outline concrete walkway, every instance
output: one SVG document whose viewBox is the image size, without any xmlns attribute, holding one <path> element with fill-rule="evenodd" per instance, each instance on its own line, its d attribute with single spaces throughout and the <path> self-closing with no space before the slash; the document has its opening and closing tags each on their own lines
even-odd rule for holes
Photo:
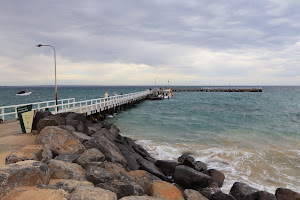
<svg viewBox="0 0 300 200">
<path fill-rule="evenodd" d="M 3 123 L 0 124 L 0 165 L 4 165 L 6 156 L 10 154 L 12 150 L 13 150 L 21 146 L 26 145 L 34 144 L 34 139 L 35 141 L 36 136 L 32 136 L 31 134 L 23 134 L 20 126 L 19 121 L 18 121 L 12 120 L 14 121 L 7 121 Z"/>
</svg>

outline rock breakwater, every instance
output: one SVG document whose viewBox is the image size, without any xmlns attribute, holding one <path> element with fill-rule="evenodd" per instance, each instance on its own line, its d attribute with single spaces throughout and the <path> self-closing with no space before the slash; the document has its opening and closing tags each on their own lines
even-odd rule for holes
<svg viewBox="0 0 300 200">
<path fill-rule="evenodd" d="M 169 160 L 156 160 L 141 146 L 137 144 L 130 138 L 121 136 L 118 127 L 100 122 L 90 122 L 83 114 L 63 113 L 53 116 L 48 112 L 38 112 L 34 122 L 37 135 L 34 145 L 20 147 L 7 156 L 5 166 L 0 166 L 0 199 L 68 199 L 75 200 L 79 199 L 138 200 L 172 199 L 177 200 L 191 200 L 195 199 L 204 200 L 280 200 L 300 200 L 300 193 L 284 188 L 278 188 L 275 194 L 257 190 L 243 183 L 236 182 L 232 187 L 230 193 L 226 194 L 222 192 L 222 187 L 225 177 L 223 173 L 215 169 L 208 169 L 206 164 L 200 161 L 196 161 L 191 155 L 182 155 L 177 161 Z"/>
</svg>

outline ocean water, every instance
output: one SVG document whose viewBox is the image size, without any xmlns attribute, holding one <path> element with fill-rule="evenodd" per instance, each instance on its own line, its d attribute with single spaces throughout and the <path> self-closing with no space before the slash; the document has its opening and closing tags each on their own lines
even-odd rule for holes
<svg viewBox="0 0 300 200">
<path fill-rule="evenodd" d="M 222 190 L 227 193 L 235 181 L 246 183 L 258 189 L 274 193 L 277 187 L 286 187 L 300 192 L 300 87 L 263 87 L 263 93 L 204 93 L 190 92 L 174 93 L 173 99 L 160 101 L 144 101 L 133 108 L 121 112 L 112 119 L 107 119 L 107 122 L 114 124 L 120 129 L 122 135 L 131 137 L 145 147 L 156 159 L 169 159 L 176 160 L 182 153 L 191 153 L 196 159 L 207 163 L 209 168 L 214 168 L 223 172 L 226 177 Z M 111 95 L 114 90 L 118 95 L 121 91 L 125 93 L 141 91 L 150 87 L 148 86 L 122 87 L 72 86 L 58 87 L 58 99 L 75 97 L 76 101 L 102 97 L 107 90 Z M 0 87 L 0 106 L 39 101 L 53 100 L 54 94 L 54 87 L 38 87 L 26 88 L 31 91 L 35 90 L 31 96 L 19 97 L 14 94 L 25 88 L 15 87 Z"/>
</svg>

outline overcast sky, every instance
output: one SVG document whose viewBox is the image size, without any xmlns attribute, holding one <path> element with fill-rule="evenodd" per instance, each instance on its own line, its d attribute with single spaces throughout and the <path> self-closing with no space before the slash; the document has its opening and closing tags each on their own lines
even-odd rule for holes
<svg viewBox="0 0 300 200">
<path fill-rule="evenodd" d="M 54 65 L 53 50 L 49 47 L 36 48 L 36 44 L 50 44 L 55 47 L 57 55 L 57 76 L 59 85 L 154 85 L 155 77 L 161 86 L 168 83 L 175 85 L 300 85 L 300 0 L 294 0 L 214 0 L 120 0 L 70 1 L 54 0 L 50 1 L 30 0 L 23 1 L 9 0 L 1 0 L 0 8 L 0 85 L 49 85 L 54 84 Z"/>
</svg>

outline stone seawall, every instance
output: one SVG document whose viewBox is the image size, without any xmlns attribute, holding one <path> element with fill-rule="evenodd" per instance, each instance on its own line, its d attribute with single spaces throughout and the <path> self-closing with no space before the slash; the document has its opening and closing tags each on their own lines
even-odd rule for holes
<svg viewBox="0 0 300 200">
<path fill-rule="evenodd" d="M 112 125 L 98 122 L 94 119 L 92 124 L 83 114 L 69 113 L 62 113 L 54 116 L 48 112 L 38 112 L 35 119 L 35 133 L 37 134 L 34 145 L 23 146 L 13 151 L 6 159 L 6 165 L 0 167 L 0 199 L 10 200 L 27 199 L 66 199 L 75 200 L 79 199 L 86 200 L 98 199 L 113 200 L 119 199 L 126 200 L 152 200 L 159 199 L 190 200 L 275 200 L 300 200 L 300 193 L 284 188 L 278 188 L 274 194 L 258 190 L 240 182 L 234 183 L 229 194 L 222 193 L 222 186 L 226 175 L 215 169 L 208 169 L 206 164 L 200 161 L 196 161 L 191 155 L 182 155 L 177 161 L 169 160 L 156 160 L 141 146 L 137 144 L 130 138 L 121 136 L 118 128 Z"/>
</svg>

